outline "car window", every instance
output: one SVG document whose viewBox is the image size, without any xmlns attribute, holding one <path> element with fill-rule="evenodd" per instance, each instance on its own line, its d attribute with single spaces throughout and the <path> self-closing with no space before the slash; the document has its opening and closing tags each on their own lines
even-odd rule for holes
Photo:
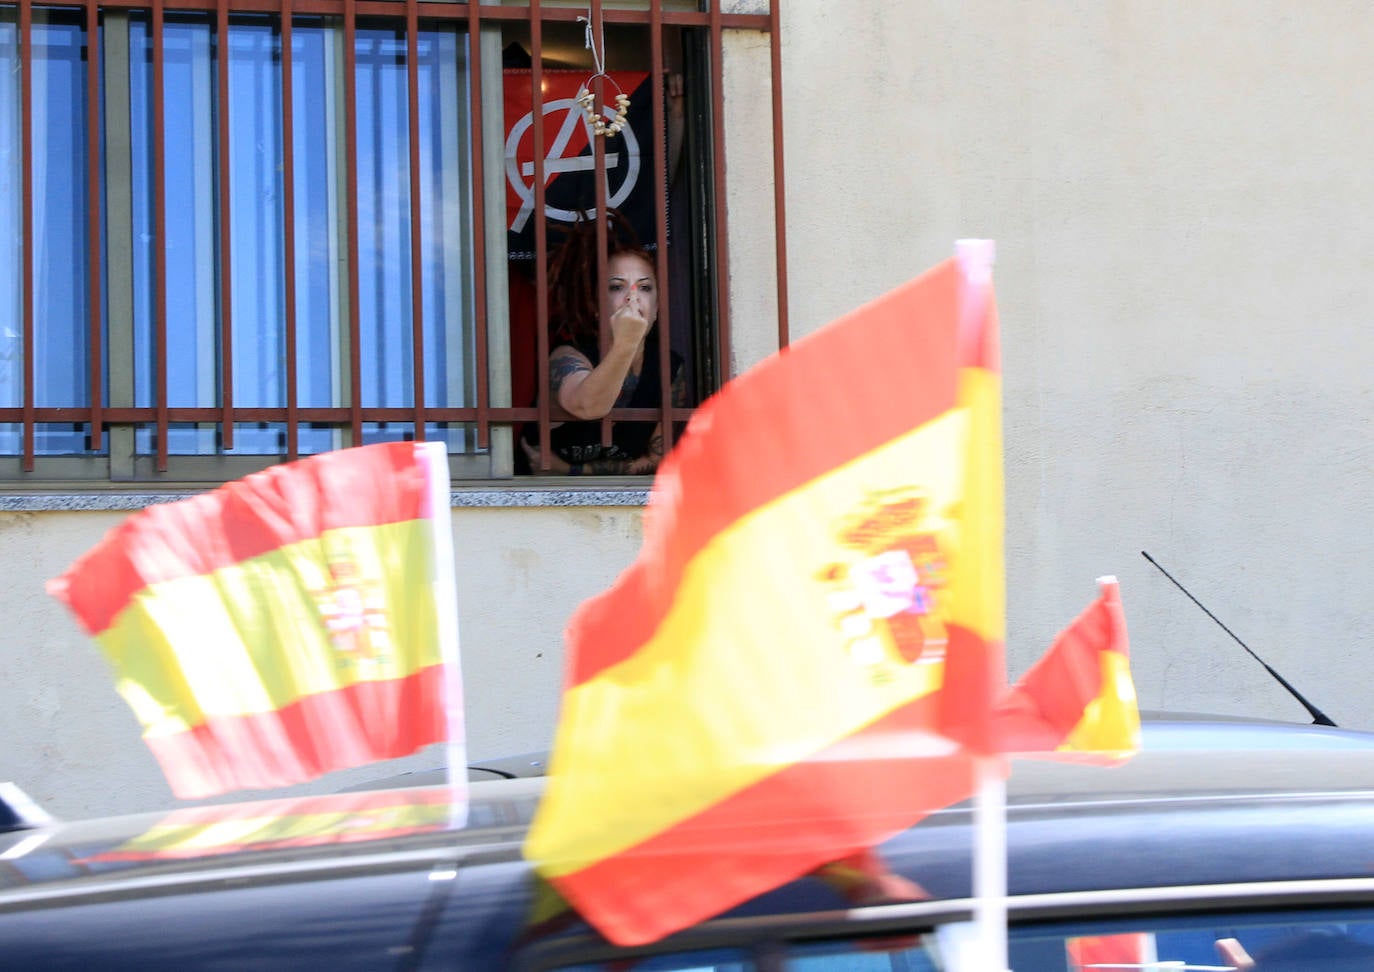
<svg viewBox="0 0 1374 972">
<path fill-rule="evenodd" d="M 659 955 L 628 961 L 623 958 L 573 967 L 575 972 L 655 972 L 663 970 L 674 972 L 820 972 L 942 972 L 933 955 L 919 936 L 905 936 L 898 938 L 871 938 L 813 943 L 774 944 L 749 951 L 719 950 Z"/>
<path fill-rule="evenodd" d="M 1013 972 L 1087 972 L 1100 969 L 1171 969 L 1225 972 L 1370 972 L 1374 969 L 1374 912 L 1327 909 L 1130 918 L 1121 920 L 1084 920 L 1013 926 L 1009 932 L 1008 953 Z M 762 948 L 662 954 L 629 960 L 622 958 L 575 966 L 576 972 L 830 972 L 964 972 L 959 956 L 973 926 L 961 922 L 925 936 L 835 939 L 817 943 L 778 943 Z"/>
<path fill-rule="evenodd" d="M 939 972 L 940 967 L 935 964 L 934 956 L 924 945 L 920 938 L 905 939 L 868 939 L 846 942 L 794 947 L 780 966 L 790 972 Z"/>
<path fill-rule="evenodd" d="M 568 972 L 673 972 L 754 972 L 759 968 L 746 952 L 730 949 L 707 950 L 649 956 L 637 959 L 614 958 L 603 962 L 596 962 L 563 967 Z"/>
<path fill-rule="evenodd" d="M 1082 972 L 1096 968 L 1181 968 L 1270 972 L 1349 972 L 1374 970 L 1374 913 L 1325 911 L 1178 916 L 1122 922 L 1069 923 L 1013 929 L 1008 940 L 1011 965 L 1016 972 Z"/>
</svg>

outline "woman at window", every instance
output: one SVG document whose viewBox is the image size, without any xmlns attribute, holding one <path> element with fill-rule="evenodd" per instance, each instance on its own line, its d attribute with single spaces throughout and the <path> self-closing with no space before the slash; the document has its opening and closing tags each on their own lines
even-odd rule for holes
<svg viewBox="0 0 1374 972">
<path fill-rule="evenodd" d="M 664 454 L 663 422 L 619 421 L 612 424 L 610 444 L 603 444 L 600 420 L 614 408 L 660 408 L 662 403 L 658 285 L 653 257 L 633 240 L 626 223 L 613 212 L 608 228 L 602 280 L 597 281 L 596 227 L 585 220 L 575 223 L 550 263 L 550 344 L 548 393 L 554 422 L 551 428 L 549 470 L 542 470 L 536 427 L 526 425 L 521 442 L 533 472 L 558 475 L 654 473 Z M 686 405 L 682 357 L 671 352 L 671 400 L 674 407 Z M 600 329 L 602 319 L 608 322 L 610 337 L 602 354 Z"/>
</svg>

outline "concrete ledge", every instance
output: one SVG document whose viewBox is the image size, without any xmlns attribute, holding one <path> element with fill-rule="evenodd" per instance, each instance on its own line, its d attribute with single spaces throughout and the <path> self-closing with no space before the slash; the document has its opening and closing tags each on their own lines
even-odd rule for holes
<svg viewBox="0 0 1374 972">
<path fill-rule="evenodd" d="M 500 485 L 462 486 L 451 491 L 451 505 L 455 508 L 483 508 L 644 506 L 647 502 L 649 489 L 637 482 L 621 484 L 609 481 L 595 484 L 531 486 Z M 205 490 L 188 489 L 177 491 L 122 492 L 118 491 L 79 491 L 14 493 L 0 495 L 0 512 L 70 511 L 74 512 L 135 511 L 150 505 L 175 501 Z"/>
</svg>

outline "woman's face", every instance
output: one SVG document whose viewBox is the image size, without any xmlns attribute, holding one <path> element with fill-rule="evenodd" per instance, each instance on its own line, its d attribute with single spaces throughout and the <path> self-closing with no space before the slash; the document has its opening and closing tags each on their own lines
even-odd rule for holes
<svg viewBox="0 0 1374 972">
<path fill-rule="evenodd" d="M 620 253 L 611 257 L 607 264 L 607 283 L 604 295 L 604 314 L 607 319 L 616 311 L 628 305 L 634 307 L 642 318 L 652 325 L 657 318 L 658 296 L 653 265 L 646 257 L 635 253 Z"/>
</svg>

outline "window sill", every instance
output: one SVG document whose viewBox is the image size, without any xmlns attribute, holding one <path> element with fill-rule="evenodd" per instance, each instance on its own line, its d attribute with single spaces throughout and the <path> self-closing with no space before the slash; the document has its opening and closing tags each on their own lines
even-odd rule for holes
<svg viewBox="0 0 1374 972">
<path fill-rule="evenodd" d="M 642 477 L 608 477 L 592 480 L 569 477 L 534 481 L 517 485 L 510 480 L 457 484 L 451 491 L 451 506 L 455 508 L 590 507 L 625 506 L 645 506 L 648 498 L 648 484 Z M 0 493 L 0 512 L 66 511 L 71 512 L 134 511 L 154 504 L 175 501 L 202 491 L 198 489 L 121 491 L 113 490 L 76 490 Z"/>
</svg>

